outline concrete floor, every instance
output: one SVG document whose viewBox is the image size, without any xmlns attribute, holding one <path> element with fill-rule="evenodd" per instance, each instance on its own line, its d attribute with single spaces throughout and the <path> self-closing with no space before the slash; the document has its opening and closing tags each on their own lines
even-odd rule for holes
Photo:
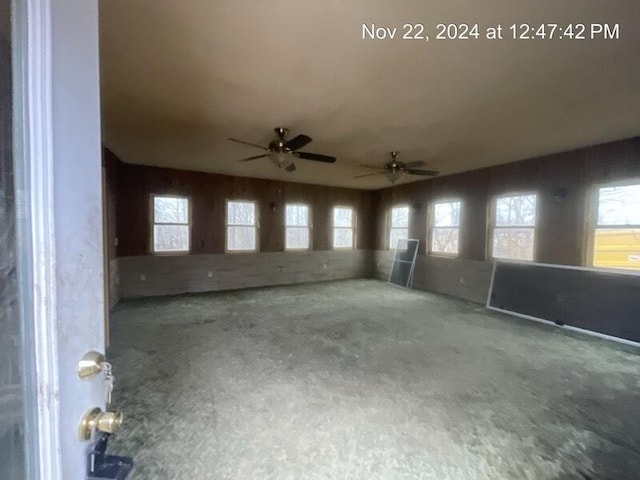
<svg viewBox="0 0 640 480">
<path fill-rule="evenodd" d="M 539 324 L 488 312 L 481 306 L 423 292 L 402 290 L 372 279 L 232 292 L 178 296 L 122 302 L 112 314 L 112 359 L 117 377 L 114 404 L 126 414 L 125 427 L 112 438 L 112 453 L 133 455 L 138 465 L 132 479 L 210 480 L 393 479 L 537 479 L 638 479 L 640 475 L 640 358 L 636 349 Z"/>
</svg>

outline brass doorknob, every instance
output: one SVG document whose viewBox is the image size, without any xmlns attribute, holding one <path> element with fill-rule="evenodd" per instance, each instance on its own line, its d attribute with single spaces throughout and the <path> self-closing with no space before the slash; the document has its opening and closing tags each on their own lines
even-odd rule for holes
<svg viewBox="0 0 640 480">
<path fill-rule="evenodd" d="M 115 433 L 121 426 L 123 422 L 123 417 L 122 413 L 116 412 L 103 412 L 99 407 L 95 407 L 87 412 L 83 417 L 80 424 L 80 438 L 83 440 L 90 440 L 95 431 L 99 431 L 107 433 Z"/>
</svg>

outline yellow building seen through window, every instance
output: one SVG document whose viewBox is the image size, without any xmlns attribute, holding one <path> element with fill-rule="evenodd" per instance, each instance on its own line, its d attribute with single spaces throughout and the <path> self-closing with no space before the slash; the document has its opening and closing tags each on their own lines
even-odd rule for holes
<svg viewBox="0 0 640 480">
<path fill-rule="evenodd" d="M 593 266 L 599 267 L 618 268 L 640 270 L 640 184 L 636 185 L 617 186 L 600 188 L 598 192 L 598 212 L 597 223 L 594 234 Z"/>
</svg>

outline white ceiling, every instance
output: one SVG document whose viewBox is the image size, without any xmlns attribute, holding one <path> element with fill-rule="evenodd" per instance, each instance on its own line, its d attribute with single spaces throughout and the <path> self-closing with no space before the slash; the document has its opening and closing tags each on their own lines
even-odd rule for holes
<svg viewBox="0 0 640 480">
<path fill-rule="evenodd" d="M 390 185 L 384 176 L 353 179 L 354 175 L 367 171 L 358 164 L 383 165 L 390 150 L 400 150 L 400 161 L 428 160 L 428 167 L 449 174 L 633 136 L 640 135 L 640 3 L 636 0 L 534 0 L 386 0 L 104 0 L 100 2 L 102 88 L 105 144 L 126 162 L 308 183 L 372 189 Z M 481 35 L 487 27 L 502 24 L 520 23 L 620 23 L 620 40 L 434 40 L 437 22 L 479 23 Z M 338 156 L 336 165 L 299 160 L 294 174 L 279 170 L 265 158 L 243 164 L 235 160 L 261 152 L 227 140 L 231 136 L 266 145 L 277 126 L 290 127 L 292 136 L 304 132 L 315 140 L 302 150 Z M 404 23 L 424 23 L 432 40 L 362 40 L 362 23 L 397 27 L 399 37 Z M 402 181 L 423 180 L 413 176 Z"/>
</svg>

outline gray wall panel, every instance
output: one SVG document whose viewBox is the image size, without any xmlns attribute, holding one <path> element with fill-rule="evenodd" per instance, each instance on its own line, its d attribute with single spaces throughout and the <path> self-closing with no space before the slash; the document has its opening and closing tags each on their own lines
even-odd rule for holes
<svg viewBox="0 0 640 480">
<path fill-rule="evenodd" d="M 109 308 L 112 309 L 119 301 L 121 297 L 120 286 L 119 259 L 114 259 L 109 261 Z"/>
<path fill-rule="evenodd" d="M 497 308 L 625 339 L 640 342 L 640 275 L 591 270 L 562 268 L 533 264 L 501 263 L 497 265 L 490 305 Z"/>
<path fill-rule="evenodd" d="M 417 257 L 413 283 L 413 289 L 425 290 L 453 296 L 477 303 L 484 304 L 486 301 L 493 267 L 493 263 L 464 259 L 430 256 L 421 254 Z M 375 277 L 387 281 L 394 251 L 375 251 Z"/>
<path fill-rule="evenodd" d="M 373 252 L 365 250 L 351 251 L 274 252 L 270 253 L 196 255 L 172 256 L 132 256 L 119 258 L 120 296 L 125 298 L 245 288 L 263 286 L 352 278 L 366 278 L 372 276 Z"/>
</svg>

